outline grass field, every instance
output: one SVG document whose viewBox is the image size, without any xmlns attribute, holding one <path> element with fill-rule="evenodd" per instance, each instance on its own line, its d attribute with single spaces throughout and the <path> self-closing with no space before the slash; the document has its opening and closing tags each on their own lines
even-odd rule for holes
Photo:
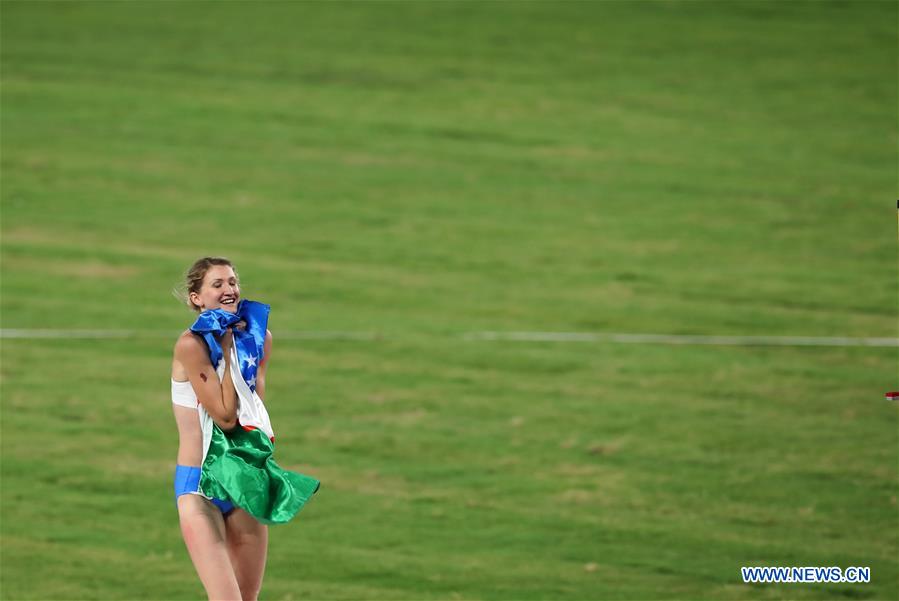
<svg viewBox="0 0 899 601">
<path fill-rule="evenodd" d="M 204 596 L 180 537 L 170 490 L 177 442 L 167 396 L 172 344 L 193 316 L 170 295 L 188 264 L 204 254 L 225 254 L 237 262 L 245 297 L 271 303 L 274 346 L 267 390 L 281 464 L 321 478 L 323 489 L 292 524 L 273 528 L 263 599 L 893 599 L 899 597 L 899 417 L 882 393 L 898 388 L 896 348 L 748 347 L 468 340 L 466 332 L 496 331 L 896 337 L 897 4 L 893 2 L 121 3 L 1 2 L 0 7 L 0 103 L 2 328 L 137 329 L 147 334 L 131 339 L 2 339 L 1 599 L 192 599 Z M 740 566 L 870 566 L 870 584 L 742 584 Z M 297 339 L 279 332 L 377 332 L 372 340 Z"/>
</svg>

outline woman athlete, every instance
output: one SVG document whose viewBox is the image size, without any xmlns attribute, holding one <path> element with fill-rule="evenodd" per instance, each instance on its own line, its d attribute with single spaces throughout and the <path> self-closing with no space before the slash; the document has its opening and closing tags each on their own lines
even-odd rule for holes
<svg viewBox="0 0 899 601">
<path fill-rule="evenodd" d="M 221 380 L 210 361 L 208 349 L 202 337 L 188 330 L 181 334 L 175 345 L 171 376 L 174 413 L 179 433 L 179 443 L 175 481 L 175 494 L 183 538 L 195 568 L 210 600 L 256 601 L 260 590 L 266 562 L 269 528 L 226 500 L 209 499 L 198 493 L 201 464 L 203 460 L 203 440 L 197 407 L 200 403 L 223 433 L 236 428 L 238 400 L 231 374 L 231 352 L 233 333 L 230 327 L 220 338 L 225 364 Z M 240 296 L 238 277 L 230 260 L 218 257 L 206 257 L 195 262 L 186 275 L 187 303 L 197 313 L 214 308 L 236 313 Z M 258 366 L 255 392 L 264 399 L 266 370 L 271 354 L 271 333 L 266 329 L 263 359 Z M 233 327 L 242 330 L 243 321 Z"/>
</svg>

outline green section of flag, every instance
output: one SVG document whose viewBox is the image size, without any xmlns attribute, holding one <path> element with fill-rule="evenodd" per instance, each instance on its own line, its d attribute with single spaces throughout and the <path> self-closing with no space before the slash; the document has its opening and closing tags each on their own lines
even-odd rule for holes
<svg viewBox="0 0 899 601">
<path fill-rule="evenodd" d="M 200 487 L 204 494 L 217 498 L 230 501 L 260 521 L 267 524 L 282 524 L 291 520 L 318 489 L 320 484 L 315 478 L 283 469 L 273 459 L 274 445 L 260 429 L 248 430 L 238 427 L 226 434 L 217 425 L 213 425 L 212 440 L 202 467 Z"/>
</svg>

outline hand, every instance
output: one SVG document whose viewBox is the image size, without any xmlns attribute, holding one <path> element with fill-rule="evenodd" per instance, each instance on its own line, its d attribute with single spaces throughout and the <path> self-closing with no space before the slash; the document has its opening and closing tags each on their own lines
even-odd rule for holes
<svg viewBox="0 0 899 601">
<path fill-rule="evenodd" d="M 220 343 L 225 354 L 227 357 L 231 348 L 233 344 L 233 333 L 231 328 L 227 328 L 221 338 Z"/>
<path fill-rule="evenodd" d="M 243 320 L 239 321 L 233 325 L 232 329 L 236 329 L 238 331 L 245 331 L 247 326 L 247 323 Z"/>
</svg>

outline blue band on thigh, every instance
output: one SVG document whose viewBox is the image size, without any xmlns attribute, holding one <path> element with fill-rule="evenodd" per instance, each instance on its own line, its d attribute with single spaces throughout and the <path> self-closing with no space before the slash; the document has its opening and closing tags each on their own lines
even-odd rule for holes
<svg viewBox="0 0 899 601">
<path fill-rule="evenodd" d="M 174 484 L 175 502 L 177 507 L 177 498 L 185 494 L 187 494 L 199 492 L 199 487 L 201 468 L 181 465 L 176 465 L 176 469 L 174 479 Z M 231 502 L 213 498 L 211 500 L 216 507 L 225 515 L 235 508 Z"/>
<path fill-rule="evenodd" d="M 182 495 L 199 491 L 199 484 L 201 471 L 201 467 L 195 467 L 180 465 L 176 465 L 176 469 L 174 479 L 174 491 L 176 499 Z"/>
</svg>

